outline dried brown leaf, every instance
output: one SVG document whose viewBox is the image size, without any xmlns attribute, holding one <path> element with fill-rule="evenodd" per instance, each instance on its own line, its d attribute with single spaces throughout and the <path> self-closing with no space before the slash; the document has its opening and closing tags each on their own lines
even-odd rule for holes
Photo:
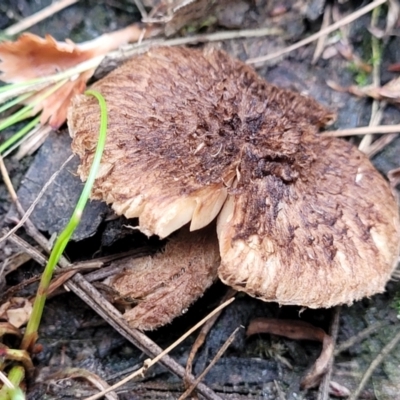
<svg viewBox="0 0 400 400">
<path fill-rule="evenodd" d="M 325 331 L 306 322 L 295 320 L 285 320 L 261 318 L 258 318 L 251 321 L 247 330 L 247 337 L 259 333 L 267 333 L 286 337 L 291 339 L 300 340 L 309 340 L 322 342 L 323 346 L 321 354 L 315 362 L 311 369 L 302 380 L 301 385 L 302 389 L 307 389 L 317 386 L 327 369 L 330 360 L 333 356 L 334 346 L 332 339 Z"/>
<path fill-rule="evenodd" d="M 75 95 L 83 93 L 86 88 L 86 82 L 94 74 L 94 69 L 91 69 L 82 73 L 73 81 L 69 81 L 62 86 L 51 95 L 38 104 L 33 110 L 32 113 L 34 115 L 41 111 L 42 111 L 40 120 L 41 124 L 49 123 L 50 126 L 55 129 L 61 126 L 66 119 L 68 107 L 69 107 L 71 100 Z M 27 102 L 33 101 L 44 94 L 49 88 L 44 88 L 39 92 L 30 98 L 29 98 Z"/>
<path fill-rule="evenodd" d="M 400 72 L 400 63 L 393 63 L 395 64 L 390 64 L 387 69 L 388 71 L 393 72 Z"/>
<path fill-rule="evenodd" d="M 83 51 L 71 41 L 61 42 L 57 42 L 52 36 L 48 35 L 43 38 L 33 34 L 27 33 L 23 33 L 15 42 L 7 41 L 0 43 L 0 58 L 1 62 L 0 67 L 1 72 L 0 79 L 6 82 L 16 83 L 50 75 L 63 71 L 76 65 L 93 57 L 93 50 L 87 50 Z"/>
<path fill-rule="evenodd" d="M 1 323 L 0 324 L 0 338 L 1 338 L 5 335 L 14 335 L 18 337 L 22 336 L 21 335 L 20 331 L 15 327 L 9 323 L 7 322 L 3 322 Z"/>
<path fill-rule="evenodd" d="M 165 23 L 165 35 L 170 36 L 186 25 L 194 21 L 197 21 L 205 18 L 211 14 L 211 10 L 213 10 L 215 5 L 215 0 L 173 0 L 175 1 L 165 2 L 163 1 L 154 5 L 150 15 L 149 21 L 154 22 Z"/>
<path fill-rule="evenodd" d="M 348 92 L 359 97 L 370 97 L 376 100 L 385 100 L 394 104 L 398 105 L 400 102 L 400 76 L 386 83 L 383 87 L 378 87 L 370 85 L 363 87 L 353 85 L 346 87 L 342 87 L 336 83 L 332 81 L 327 82 L 328 86 L 337 91 L 344 92 Z"/>
<path fill-rule="evenodd" d="M 0 310 L 0 318 L 10 323 L 13 327 L 19 328 L 25 324 L 26 324 L 30 317 L 32 310 L 32 305 L 28 299 L 20 297 L 14 297 L 5 303 L 1 305 Z"/>
<path fill-rule="evenodd" d="M 31 359 L 29 353 L 25 350 L 20 350 L 10 349 L 6 346 L 0 342 L 0 358 L 2 361 L 5 360 L 16 361 L 22 363 L 25 368 L 29 375 L 30 374 L 34 371 L 34 367 Z"/>
<path fill-rule="evenodd" d="M 51 36 L 46 34 L 45 39 L 33 34 L 27 33 L 22 34 L 15 42 L 7 41 L 0 43 L 0 80 L 10 83 L 17 83 L 48 76 L 64 71 L 86 61 L 115 49 L 121 45 L 139 39 L 143 30 L 137 25 L 131 25 L 124 29 L 101 36 L 95 40 L 78 45 L 67 39 L 65 42 L 58 42 Z M 94 69 L 90 69 L 70 80 L 52 94 L 36 105 L 32 112 L 33 116 L 43 110 L 41 117 L 41 124 L 49 123 L 53 128 L 57 128 L 65 121 L 67 109 L 73 96 L 81 93 L 85 90 L 87 80 L 94 74 Z M 31 104 L 48 91 L 48 86 L 26 100 L 24 104 Z M 147 36 L 152 34 L 151 30 L 147 32 Z"/>
<path fill-rule="evenodd" d="M 79 368 L 68 368 L 59 372 L 48 378 L 58 380 L 64 379 L 85 379 L 94 386 L 101 391 L 109 388 L 108 383 L 102 379 L 96 374 L 87 370 Z M 104 395 L 107 400 L 118 400 L 118 395 L 114 392 L 110 392 Z"/>
</svg>

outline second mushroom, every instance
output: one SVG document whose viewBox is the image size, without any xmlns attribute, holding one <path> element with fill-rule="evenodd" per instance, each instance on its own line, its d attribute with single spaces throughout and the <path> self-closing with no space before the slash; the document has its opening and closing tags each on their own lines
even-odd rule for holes
<svg viewBox="0 0 400 400">
<path fill-rule="evenodd" d="M 319 136 L 318 130 L 332 120 L 334 115 L 311 98 L 269 84 L 248 66 L 219 50 L 197 50 L 185 48 L 158 48 L 133 58 L 92 86 L 105 97 L 109 116 L 108 138 L 99 173 L 91 197 L 111 204 L 116 213 L 131 218 L 139 218 L 139 229 L 147 235 L 157 235 L 164 238 L 188 223 L 191 231 L 201 230 L 197 238 L 187 240 L 184 234 L 174 240 L 173 245 L 176 252 L 179 243 L 189 249 L 182 258 L 185 273 L 194 275 L 193 265 L 208 264 L 202 278 L 194 278 L 199 284 L 195 291 L 190 283 L 185 286 L 191 295 L 179 295 L 186 300 L 167 318 L 137 325 L 137 315 L 126 318 L 136 327 L 150 329 L 165 323 L 194 301 L 218 274 L 223 282 L 262 300 L 315 308 L 346 304 L 382 291 L 396 265 L 399 248 L 399 218 L 397 204 L 387 183 L 366 157 L 347 141 Z M 85 181 L 93 158 L 100 118 L 98 106 L 93 98 L 78 95 L 69 111 L 68 120 L 73 150 L 81 159 L 79 174 Z M 120 282 L 117 290 L 131 292 L 135 289 Z M 213 228 L 203 229 L 215 220 L 218 239 L 212 235 Z"/>
</svg>

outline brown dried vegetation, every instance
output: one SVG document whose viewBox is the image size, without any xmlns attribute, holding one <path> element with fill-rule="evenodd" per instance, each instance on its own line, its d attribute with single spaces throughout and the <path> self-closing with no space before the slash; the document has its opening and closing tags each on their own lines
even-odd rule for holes
<svg viewBox="0 0 400 400">
<path fill-rule="evenodd" d="M 138 25 L 131 25 L 121 30 L 106 34 L 92 41 L 80 44 L 76 44 L 67 38 L 64 43 L 56 41 L 51 35 L 47 35 L 43 38 L 30 33 L 24 33 L 15 41 L 5 41 L 0 43 L 0 80 L 10 83 L 18 83 L 53 75 L 71 68 L 79 64 L 106 53 L 122 45 L 140 38 L 142 31 Z M 41 124 L 49 123 L 53 128 L 59 128 L 65 121 L 68 108 L 73 97 L 78 94 L 83 93 L 86 87 L 86 83 L 91 77 L 95 70 L 94 66 L 71 79 L 49 96 L 45 93 L 50 89 L 47 86 L 24 101 L 25 104 L 32 104 L 39 101 L 32 111 L 32 116 L 41 111 Z"/>
<path fill-rule="evenodd" d="M 139 218 L 139 229 L 148 235 L 155 234 L 164 237 L 189 222 L 191 231 L 207 226 L 218 214 L 217 227 L 221 258 L 219 276 L 227 284 L 261 299 L 316 308 L 350 302 L 382 291 L 394 268 L 399 248 L 398 208 L 389 186 L 364 155 L 347 142 L 338 139 L 318 136 L 318 129 L 333 119 L 334 115 L 310 98 L 268 84 L 249 67 L 220 51 L 179 48 L 158 48 L 132 59 L 93 86 L 103 94 L 107 102 L 109 115 L 108 138 L 100 172 L 94 186 L 92 197 L 109 202 L 117 213 Z M 69 111 L 69 125 L 73 141 L 73 150 L 81 157 L 80 176 L 85 180 L 93 158 L 99 122 L 99 112 L 95 99 L 79 96 Z"/>
</svg>

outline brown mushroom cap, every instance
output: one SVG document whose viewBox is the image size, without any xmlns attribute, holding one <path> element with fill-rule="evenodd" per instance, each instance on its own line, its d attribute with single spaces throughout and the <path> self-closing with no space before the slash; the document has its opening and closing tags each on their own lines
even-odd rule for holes
<svg viewBox="0 0 400 400">
<path fill-rule="evenodd" d="M 168 323 L 176 317 L 181 315 L 194 301 L 201 297 L 207 288 L 215 281 L 220 260 L 214 223 L 210 227 L 191 233 L 185 228 L 168 242 L 164 252 L 158 254 L 133 260 L 129 258 L 118 260 L 112 263 L 113 266 L 123 268 L 123 272 L 105 282 L 127 303 L 131 305 L 123 315 L 131 327 L 143 330 L 153 330 Z"/>
<path fill-rule="evenodd" d="M 156 234 L 163 238 L 191 220 L 191 231 L 205 226 L 218 215 L 218 232 L 222 262 L 218 273 L 222 280 L 233 287 L 265 300 L 311 307 L 326 307 L 355 300 L 382 291 L 395 266 L 399 247 L 398 207 L 388 185 L 363 154 L 346 142 L 336 139 L 318 137 L 317 130 L 332 118 L 332 114 L 313 100 L 266 83 L 249 67 L 220 51 L 205 51 L 182 48 L 159 48 L 134 58 L 93 86 L 105 96 L 109 112 L 108 138 L 100 172 L 93 188 L 93 197 L 111 203 L 115 211 L 128 217 L 139 217 L 139 228 L 147 234 Z M 73 141 L 73 150 L 81 157 L 80 176 L 85 180 L 93 158 L 99 123 L 98 105 L 94 99 L 80 95 L 69 110 L 69 125 Z"/>
</svg>

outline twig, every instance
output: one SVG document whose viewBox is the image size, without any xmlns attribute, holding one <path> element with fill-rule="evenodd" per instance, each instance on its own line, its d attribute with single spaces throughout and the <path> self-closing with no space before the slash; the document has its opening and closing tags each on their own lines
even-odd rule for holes
<svg viewBox="0 0 400 400">
<path fill-rule="evenodd" d="M 385 3 L 388 0 L 375 0 L 366 6 L 360 9 L 345 17 L 341 20 L 314 34 L 294 44 L 276 52 L 268 55 L 255 58 L 248 59 L 245 63 L 251 64 L 258 63 L 262 63 L 273 59 L 281 56 L 313 42 L 323 36 L 331 33 L 343 26 L 349 24 L 380 5 Z"/>
<path fill-rule="evenodd" d="M 276 390 L 279 400 L 286 400 L 286 397 L 281 387 L 280 386 L 279 382 L 276 380 L 274 380 L 274 385 L 276 389 Z"/>
<path fill-rule="evenodd" d="M 216 314 L 205 323 L 199 333 L 190 351 L 186 365 L 186 375 L 192 375 L 192 364 L 195 356 L 200 347 L 204 344 L 206 338 L 209 332 L 214 325 L 216 321 L 219 317 L 222 311 Z M 236 293 L 236 291 L 230 288 L 226 293 L 223 298 L 221 302 L 222 303 L 233 297 Z"/>
<path fill-rule="evenodd" d="M 109 386 L 107 382 L 103 380 L 100 376 L 94 373 L 84 369 L 78 368 L 68 368 L 61 372 L 57 374 L 57 379 L 86 379 L 90 383 L 100 390 L 104 390 L 104 388 L 108 388 Z M 118 400 L 118 395 L 114 392 L 110 392 L 105 395 L 106 400 Z"/>
<path fill-rule="evenodd" d="M 15 227 L 12 228 L 7 234 L 0 238 L 0 243 L 5 240 L 11 235 L 17 231 L 27 220 L 44 194 L 48 188 L 64 168 L 74 156 L 72 153 L 68 158 L 61 166 L 49 179 L 43 187 L 36 198 L 20 220 Z"/>
<path fill-rule="evenodd" d="M 6 101 L 24 93 L 39 90 L 63 79 L 69 79 L 76 75 L 93 68 L 97 68 L 104 58 L 108 61 L 122 61 L 136 54 L 142 53 L 153 47 L 160 46 L 174 46 L 226 40 L 250 37 L 259 37 L 271 35 L 281 35 L 283 30 L 275 28 L 261 28 L 259 29 L 231 31 L 218 32 L 211 34 L 203 34 L 189 37 L 170 39 L 171 40 L 159 39 L 147 40 L 142 42 L 125 46 L 119 50 L 103 55 L 97 56 L 62 72 L 49 76 L 44 77 L 20 84 L 11 85 L 9 89 L 0 93 L 0 104 Z"/>
<path fill-rule="evenodd" d="M 158 346 L 145 335 L 139 331 L 131 328 L 127 324 L 120 313 L 108 302 L 104 298 L 94 287 L 83 278 L 81 274 L 76 274 L 70 281 L 66 283 L 66 287 L 71 290 L 109 323 L 113 328 L 137 347 L 150 356 L 154 357 L 161 353 L 162 349 Z M 45 251 L 50 252 L 51 246 L 48 241 L 37 229 L 29 219 L 25 223 L 25 228 L 27 232 Z M 166 354 L 159 362 L 172 372 L 182 378 L 186 377 L 191 382 L 195 379 L 191 376 L 189 377 L 185 376 L 185 369 Z M 206 384 L 199 383 L 197 387 L 199 392 L 208 400 L 221 400 Z M 10 180 L 10 189 L 14 194 L 14 201 L 18 211 L 23 216 L 25 213 L 19 202 L 14 189 Z M 71 265 L 65 257 L 61 256 L 58 263 L 63 268 L 68 267 Z M 2 159 L 0 155 L 0 168 L 2 165 Z M 5 168 L 5 177 L 9 176 Z"/>
<path fill-rule="evenodd" d="M 313 65 L 316 64 L 322 53 L 325 47 L 325 44 L 328 34 L 325 34 L 318 39 L 315 50 L 313 55 L 312 62 Z M 332 6 L 328 3 L 325 7 L 322 24 L 320 30 L 324 30 L 325 28 L 329 26 L 331 17 Z"/>
<path fill-rule="evenodd" d="M 153 358 L 163 350 L 146 336 L 138 330 L 130 328 L 122 316 L 90 283 L 85 280 L 81 274 L 76 274 L 70 281 L 66 283 L 67 288 L 71 290 L 96 312 L 119 333 L 138 348 Z M 36 228 L 28 218 L 25 225 L 28 233 L 45 251 L 49 251 L 51 247 L 48 241 Z M 185 369 L 166 354 L 159 362 L 173 373 L 182 378 L 185 376 Z M 197 387 L 199 393 L 209 400 L 220 400 L 220 397 L 215 394 L 209 387 L 201 383 Z M 58 264 L 64 268 L 71 265 L 65 257 L 61 256 Z M 190 381 L 194 381 L 194 377 L 185 377 Z"/>
<path fill-rule="evenodd" d="M 363 340 L 368 337 L 376 331 L 388 324 L 385 322 L 379 322 L 374 324 L 363 330 L 356 335 L 343 342 L 336 347 L 334 354 L 335 356 L 348 349 L 354 345 L 355 344 Z"/>
<path fill-rule="evenodd" d="M 372 59 L 373 67 L 372 76 L 373 78 L 372 83 L 375 88 L 379 87 L 381 82 L 380 78 L 381 56 L 379 49 L 379 39 L 373 35 L 371 36 L 372 46 Z M 381 102 L 378 100 L 374 99 L 372 104 L 370 121 L 369 124 L 371 126 L 376 126 L 380 124 L 382 119 L 383 111 L 386 106 L 387 102 L 382 102 L 382 106 L 380 108 Z M 371 145 L 373 138 L 373 134 L 366 134 L 361 141 L 358 148 L 361 152 L 367 153 L 369 148 Z M 377 7 L 372 11 L 371 24 L 372 29 L 376 28 L 381 7 Z"/>
<path fill-rule="evenodd" d="M 366 152 L 366 155 L 370 158 L 377 154 L 379 152 L 386 146 L 399 136 L 396 132 L 391 134 L 385 135 L 374 141 L 369 147 Z"/>
<path fill-rule="evenodd" d="M 332 372 L 332 368 L 334 360 L 334 353 L 332 356 L 327 366 L 327 371 L 323 378 L 319 388 L 317 400 L 329 400 L 329 396 L 330 384 Z M 330 330 L 329 333 L 332 339 L 334 345 L 336 344 L 339 328 L 339 324 L 341 308 L 340 306 L 333 308 L 332 322 L 331 320 Z"/>
<path fill-rule="evenodd" d="M 58 2 L 53 3 L 47 7 L 15 24 L 5 29 L 3 33 L 8 36 L 12 36 L 21 32 L 27 29 L 41 21 L 56 13 L 65 8 L 79 1 L 80 0 L 61 0 Z"/>
<path fill-rule="evenodd" d="M 148 16 L 148 14 L 145 9 L 141 0 L 133 0 L 141 15 L 142 20 L 147 18 Z"/>
<path fill-rule="evenodd" d="M 115 61 L 122 61 L 136 54 L 142 53 L 154 47 L 161 46 L 176 46 L 201 43 L 206 42 L 211 42 L 236 39 L 241 38 L 272 36 L 282 35 L 282 30 L 278 28 L 260 28 L 258 29 L 227 31 L 217 32 L 209 34 L 201 34 L 188 37 L 184 37 L 165 40 L 164 38 L 158 39 L 145 40 L 140 43 L 129 44 L 118 50 L 107 54 L 105 62 L 112 60 Z"/>
<path fill-rule="evenodd" d="M 147 360 L 144 362 L 144 366 L 127 377 L 105 390 L 95 395 L 85 399 L 86 400 L 96 400 L 100 398 L 110 391 L 118 388 L 131 380 L 136 376 L 144 374 L 148 368 L 162 360 L 162 358 L 194 332 L 197 329 L 201 326 L 210 318 L 224 308 L 233 302 L 236 299 L 232 298 L 216 308 L 204 318 L 195 325 L 188 331 L 184 334 L 177 340 L 151 360 Z"/>
<path fill-rule="evenodd" d="M 12 389 L 14 389 L 14 385 L 12 383 L 2 371 L 0 371 L 0 381 L 9 388 Z"/>
<path fill-rule="evenodd" d="M 221 347 L 215 356 L 209 364 L 204 370 L 185 392 L 180 396 L 178 400 L 183 400 L 187 398 L 192 392 L 195 389 L 199 382 L 201 382 L 206 375 L 212 368 L 216 363 L 222 356 L 233 341 L 235 338 L 236 334 L 241 327 L 237 327 L 232 333 Z"/>
<path fill-rule="evenodd" d="M 326 131 L 321 133 L 322 136 L 339 137 L 349 136 L 356 135 L 362 135 L 374 133 L 384 134 L 393 133 L 400 133 L 400 124 L 396 124 L 394 125 L 390 125 L 368 126 L 338 130 L 334 131 Z"/>
<path fill-rule="evenodd" d="M 32 246 L 27 242 L 21 238 L 14 234 L 12 234 L 9 238 L 8 240 L 15 244 L 25 252 L 40 265 L 44 266 L 47 262 L 47 259 L 35 248 Z"/>
<path fill-rule="evenodd" d="M 2 156 L 0 155 L 0 169 L 3 180 L 10 195 L 13 202 L 15 203 L 18 199 L 17 195 L 10 178 Z"/>
<path fill-rule="evenodd" d="M 381 363 L 387 356 L 396 346 L 400 340 L 400 332 L 398 332 L 393 338 L 381 351 L 376 358 L 375 358 L 366 371 L 359 385 L 355 391 L 349 399 L 350 400 L 357 400 L 357 399 L 361 393 L 369 379 L 374 371 Z"/>
</svg>

